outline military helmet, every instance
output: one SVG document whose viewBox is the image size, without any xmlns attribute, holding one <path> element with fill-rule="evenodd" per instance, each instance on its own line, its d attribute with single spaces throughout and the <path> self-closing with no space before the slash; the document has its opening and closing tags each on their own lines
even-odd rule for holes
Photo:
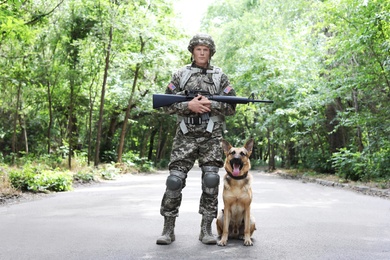
<svg viewBox="0 0 390 260">
<path fill-rule="evenodd" d="M 199 33 L 201 34 L 196 34 L 190 41 L 188 47 L 188 49 L 192 54 L 195 47 L 195 46 L 202 45 L 207 46 L 210 50 L 210 57 L 211 57 L 215 54 L 216 50 L 214 42 L 211 36 L 207 34 L 203 34 Z"/>
</svg>

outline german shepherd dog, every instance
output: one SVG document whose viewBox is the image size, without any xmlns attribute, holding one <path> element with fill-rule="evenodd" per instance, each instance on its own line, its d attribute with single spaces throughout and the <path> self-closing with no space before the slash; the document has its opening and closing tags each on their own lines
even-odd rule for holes
<svg viewBox="0 0 390 260">
<path fill-rule="evenodd" d="M 227 172 L 224 177 L 223 199 L 224 203 L 224 209 L 219 212 L 216 222 L 218 234 L 221 238 L 217 245 L 222 246 L 226 246 L 228 238 L 243 239 L 245 246 L 252 246 L 253 244 L 251 237 L 255 229 L 255 220 L 250 211 L 252 198 L 252 191 L 251 186 L 252 176 L 249 172 L 251 166 L 249 158 L 252 152 L 254 143 L 253 139 L 249 139 L 243 147 L 233 147 L 230 143 L 225 140 L 222 140 L 222 145 L 224 153 L 226 157 L 224 167 Z"/>
</svg>

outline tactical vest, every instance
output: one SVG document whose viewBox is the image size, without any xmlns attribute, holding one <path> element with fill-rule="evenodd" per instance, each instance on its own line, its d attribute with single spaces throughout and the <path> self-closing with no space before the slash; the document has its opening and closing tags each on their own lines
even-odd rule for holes
<svg viewBox="0 0 390 260">
<path fill-rule="evenodd" d="M 204 70 L 199 68 L 194 68 L 190 64 L 181 69 L 184 71 L 180 79 L 180 90 L 183 90 L 185 86 L 192 74 L 205 72 Z M 213 69 L 206 70 L 206 74 L 212 74 L 212 78 L 215 88 L 213 92 L 215 94 L 220 94 L 222 90 L 221 89 L 221 78 L 223 73 L 221 69 L 217 67 L 213 67 Z M 218 116 L 208 117 L 207 115 L 207 127 L 206 131 L 211 133 L 213 130 L 215 122 L 224 122 L 224 116 Z M 186 125 L 186 123 L 191 123 L 194 119 L 194 118 L 178 116 L 178 122 L 180 123 L 180 127 L 184 135 L 188 132 Z M 196 119 L 203 121 L 204 120 L 200 117 Z M 225 123 L 223 127 L 225 128 Z"/>
<path fill-rule="evenodd" d="M 183 90 L 185 86 L 192 74 L 199 73 L 203 72 L 203 70 L 199 68 L 195 68 L 190 65 L 192 64 L 190 64 L 181 69 L 184 71 L 180 79 L 180 89 Z M 222 74 L 223 74 L 221 69 L 217 67 L 213 67 L 213 69 L 210 69 L 206 70 L 207 75 L 208 74 L 212 74 L 212 78 L 215 88 L 216 86 L 215 93 L 219 94 L 221 91 L 220 87 Z"/>
</svg>

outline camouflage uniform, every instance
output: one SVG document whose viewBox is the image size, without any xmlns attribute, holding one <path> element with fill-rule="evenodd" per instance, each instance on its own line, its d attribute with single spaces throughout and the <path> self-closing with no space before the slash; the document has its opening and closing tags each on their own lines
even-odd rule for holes
<svg viewBox="0 0 390 260">
<path fill-rule="evenodd" d="M 177 170 L 186 174 L 190 171 L 197 159 L 200 167 L 205 166 L 215 166 L 219 168 L 223 166 L 221 142 L 224 125 L 224 122 L 215 122 L 212 133 L 206 131 L 207 122 L 203 122 L 199 125 L 186 124 L 189 133 L 183 134 L 178 121 L 178 125 L 172 148 L 169 170 Z M 197 90 L 208 91 L 212 94 L 225 95 L 235 95 L 234 89 L 229 89 L 230 85 L 227 75 L 223 74 L 221 78 L 221 84 L 219 88 L 220 92 L 215 92 L 215 87 L 211 78 L 211 74 L 198 73 L 192 74 L 184 88 L 180 89 L 180 79 L 186 68 L 185 67 L 174 74 L 170 83 L 166 90 L 166 94 L 179 94 L 186 90 Z M 201 196 L 199 214 L 208 214 L 214 217 L 217 215 L 218 194 L 211 197 L 207 195 L 204 191 Z M 181 195 L 177 198 L 169 200 L 165 193 L 161 208 L 161 214 L 164 216 L 172 216 L 177 217 L 181 200 Z M 218 115 L 223 116 L 233 115 L 235 112 L 235 107 L 229 104 L 212 101 L 212 107 L 210 116 L 214 116 Z M 195 117 L 198 115 L 188 110 L 188 102 L 176 103 L 167 108 L 166 112 L 184 117 Z M 185 187 L 185 180 L 182 186 Z"/>
<path fill-rule="evenodd" d="M 203 120 L 201 124 L 192 124 L 185 121 L 185 125 L 188 132 L 183 133 L 183 129 L 179 126 L 183 119 L 200 116 L 188 109 L 188 102 L 176 103 L 168 107 L 164 108 L 166 113 L 178 115 L 178 120 L 176 134 L 173 143 L 170 162 L 169 166 L 170 174 L 180 178 L 178 182 L 181 186 L 176 193 L 166 188 L 161 204 L 160 212 L 162 216 L 176 218 L 179 214 L 179 209 L 182 199 L 182 195 L 181 191 L 185 186 L 187 175 L 197 159 L 202 171 L 202 194 L 200 200 L 199 213 L 212 219 L 217 216 L 218 198 L 218 186 L 212 191 L 208 190 L 204 183 L 204 177 L 208 168 L 218 171 L 223 165 L 221 141 L 224 128 L 224 117 L 235 114 L 235 105 L 212 101 L 211 110 L 208 115 L 210 117 L 218 117 L 223 120 L 216 121 L 211 132 L 207 131 L 208 122 Z M 235 96 L 235 90 L 231 87 L 227 76 L 220 71 L 221 74 L 219 86 L 215 86 L 212 76 L 209 72 L 216 69 L 216 67 L 210 66 L 206 69 L 198 67 L 193 63 L 180 69 L 173 75 L 165 94 L 184 94 L 185 91 L 207 91 L 214 95 L 224 95 Z M 188 72 L 186 70 L 195 68 L 198 72 L 192 73 L 185 85 L 181 87 L 181 78 Z M 212 45 L 210 57 L 216 52 Z M 193 44 L 203 45 L 198 42 L 192 43 Z M 192 54 L 190 41 L 189 49 Z"/>
</svg>

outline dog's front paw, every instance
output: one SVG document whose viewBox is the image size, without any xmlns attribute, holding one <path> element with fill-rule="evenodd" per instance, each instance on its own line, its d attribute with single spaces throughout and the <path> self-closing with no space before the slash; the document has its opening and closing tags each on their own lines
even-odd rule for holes
<svg viewBox="0 0 390 260">
<path fill-rule="evenodd" d="M 253 246 L 253 243 L 251 239 L 246 239 L 244 242 L 244 246 Z"/>
<path fill-rule="evenodd" d="M 217 245 L 220 246 L 226 246 L 227 244 L 227 240 L 225 239 L 220 239 L 222 240 L 218 241 Z"/>
</svg>

